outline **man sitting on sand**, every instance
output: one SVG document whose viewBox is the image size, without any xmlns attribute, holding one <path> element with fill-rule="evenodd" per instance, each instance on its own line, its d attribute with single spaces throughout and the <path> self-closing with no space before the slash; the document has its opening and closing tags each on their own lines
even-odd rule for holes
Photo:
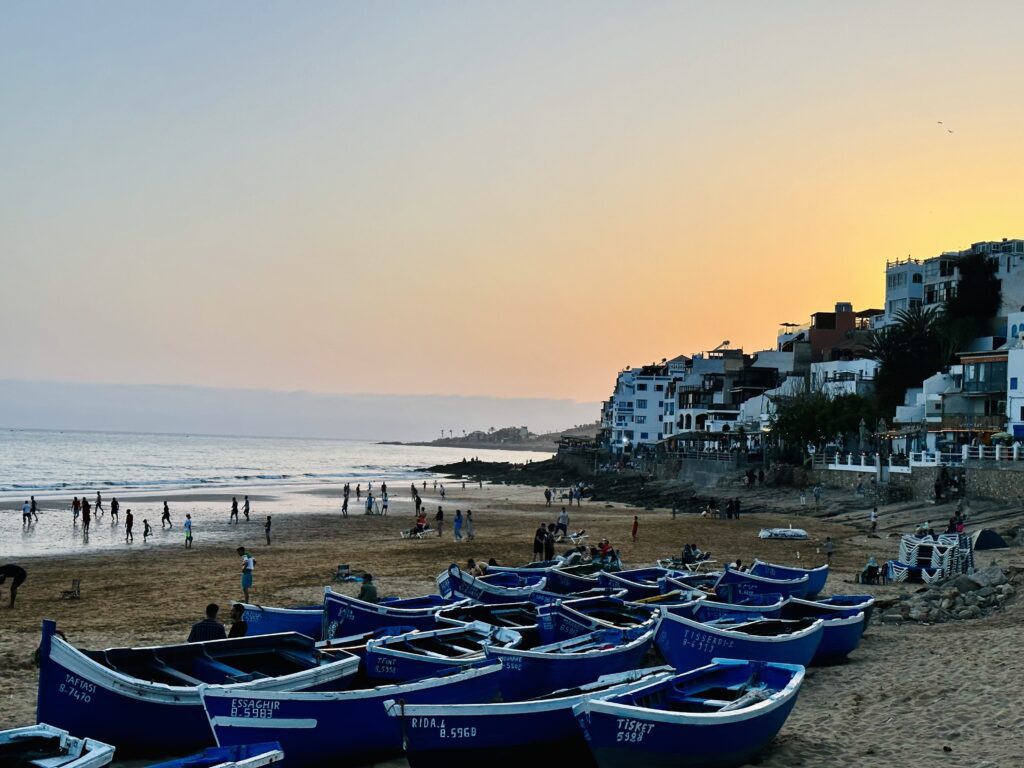
<svg viewBox="0 0 1024 768">
<path fill-rule="evenodd" d="M 227 637 L 223 626 L 217 619 L 217 615 L 219 611 L 219 605 L 212 603 L 206 607 L 206 618 L 194 624 L 193 625 L 187 639 L 189 643 L 223 639 Z"/>
<path fill-rule="evenodd" d="M 373 582 L 372 574 L 366 573 L 363 578 L 363 582 L 359 593 L 357 599 L 372 603 L 377 603 L 379 598 L 376 586 Z"/>
</svg>

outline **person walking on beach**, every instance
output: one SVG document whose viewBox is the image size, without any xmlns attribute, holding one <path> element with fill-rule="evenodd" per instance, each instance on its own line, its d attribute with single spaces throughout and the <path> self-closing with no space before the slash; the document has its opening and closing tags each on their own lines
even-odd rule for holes
<svg viewBox="0 0 1024 768">
<path fill-rule="evenodd" d="M 545 488 L 544 492 L 545 502 L 545 506 L 551 506 L 552 496 L 552 492 L 550 488 Z"/>
<path fill-rule="evenodd" d="M 365 508 L 364 513 L 367 515 L 371 515 L 373 512 L 373 506 L 374 500 L 372 494 L 368 492 L 365 503 Z"/>
<path fill-rule="evenodd" d="M 453 536 L 456 541 L 462 541 L 462 529 L 464 520 L 463 519 L 461 510 L 457 509 L 453 525 Z"/>
<path fill-rule="evenodd" d="M 555 544 L 554 540 L 555 524 L 550 523 L 544 533 L 544 540 L 543 545 L 544 549 L 543 558 L 546 562 L 554 559 Z"/>
<path fill-rule="evenodd" d="M 217 619 L 217 615 L 219 611 L 219 605 L 212 603 L 207 605 L 204 619 L 192 625 L 190 632 L 187 639 L 188 643 L 225 639 L 226 635 L 223 625 Z"/>
<path fill-rule="evenodd" d="M 38 507 L 34 496 L 30 496 L 31 513 L 33 516 L 35 521 L 38 522 Z"/>
<path fill-rule="evenodd" d="M 442 506 L 438 506 L 437 512 L 434 519 L 436 524 L 437 532 L 438 537 L 441 537 L 443 533 L 444 515 Z"/>
<path fill-rule="evenodd" d="M 475 532 L 471 510 L 467 510 L 465 519 L 466 535 L 467 540 L 471 540 L 475 539 Z"/>
<path fill-rule="evenodd" d="M 442 501 L 444 501 L 446 497 L 446 492 L 444 484 L 442 483 L 440 487 L 440 496 Z"/>
<path fill-rule="evenodd" d="M 147 519 L 143 519 L 143 527 L 144 543 L 148 542 L 148 537 L 152 534 L 152 529 Z"/>
<path fill-rule="evenodd" d="M 388 496 L 387 492 L 383 490 L 383 486 L 382 485 L 381 500 L 381 516 L 387 516 L 388 508 Z"/>
<path fill-rule="evenodd" d="M 231 614 L 231 627 L 228 633 L 228 638 L 245 637 L 248 629 L 247 623 L 243 618 L 245 609 L 243 605 L 239 603 L 235 603 L 232 607 Z"/>
<path fill-rule="evenodd" d="M 834 551 L 834 545 L 830 536 L 828 538 L 827 536 L 824 545 L 824 549 L 828 565 L 831 565 L 832 558 Z"/>
<path fill-rule="evenodd" d="M 230 515 L 229 516 L 229 524 L 233 519 L 236 524 L 238 523 L 238 516 L 239 512 L 238 507 L 237 497 L 233 497 L 232 499 Z"/>
<path fill-rule="evenodd" d="M 23 520 L 23 527 L 31 526 L 32 520 L 31 505 L 29 501 L 25 500 L 22 510 Z"/>
<path fill-rule="evenodd" d="M 560 532 L 563 537 L 568 536 L 569 515 L 565 507 L 562 507 L 556 523 L 556 530 Z"/>
<path fill-rule="evenodd" d="M 537 562 L 543 560 L 544 550 L 544 546 L 546 535 L 546 530 L 543 524 L 540 524 L 535 532 L 533 543 L 532 561 Z"/>
<path fill-rule="evenodd" d="M 265 530 L 266 544 L 269 546 L 271 543 L 271 529 L 272 527 L 271 516 L 268 515 L 264 526 Z"/>
<path fill-rule="evenodd" d="M 877 506 L 874 506 L 870 514 L 870 533 L 875 534 L 877 530 L 877 517 L 878 519 L 877 510 Z"/>
<path fill-rule="evenodd" d="M 166 526 L 168 529 L 173 527 L 171 522 L 169 509 L 168 502 L 164 500 L 161 520 L 162 530 Z"/>
<path fill-rule="evenodd" d="M 387 493 L 387 485 L 385 480 L 381 485 L 381 493 L 382 495 Z"/>
<path fill-rule="evenodd" d="M 134 518 L 130 509 L 127 509 L 126 513 L 125 528 L 125 543 L 133 542 L 133 528 Z"/>
<path fill-rule="evenodd" d="M 14 564 L 7 564 L 0 567 L 0 585 L 4 584 L 7 578 L 11 578 L 12 582 L 10 588 L 10 597 L 9 608 L 14 609 L 17 591 L 20 586 L 27 579 L 27 573 L 24 568 Z"/>
<path fill-rule="evenodd" d="M 73 514 L 73 523 L 76 524 L 80 514 L 81 508 L 81 503 L 76 495 L 73 500 L 72 506 Z"/>
<path fill-rule="evenodd" d="M 191 549 L 193 542 L 192 520 L 190 514 L 186 514 L 186 519 L 184 523 L 185 543 L 185 549 Z"/>
<path fill-rule="evenodd" d="M 250 519 L 250 503 L 248 495 L 244 496 L 243 513 L 247 521 L 251 520 Z"/>
<path fill-rule="evenodd" d="M 349 497 L 347 493 L 346 493 L 343 498 L 342 506 L 341 510 L 342 512 L 342 516 L 346 518 L 348 517 L 348 507 Z"/>
<path fill-rule="evenodd" d="M 632 543 L 637 543 L 638 537 L 638 531 L 639 523 L 638 516 L 634 515 L 631 532 Z"/>
<path fill-rule="evenodd" d="M 104 510 L 102 504 L 102 497 L 100 492 L 98 491 L 96 495 L 95 508 L 98 518 L 101 517 Z"/>
<path fill-rule="evenodd" d="M 242 558 L 241 585 L 245 603 L 250 602 L 249 591 L 252 586 L 253 580 L 254 559 L 250 553 L 243 547 L 238 547 L 236 552 Z"/>
<path fill-rule="evenodd" d="M 117 523 L 119 516 L 119 503 L 115 497 L 112 497 L 110 505 L 110 511 L 112 523 Z"/>
<path fill-rule="evenodd" d="M 82 502 L 82 507 L 81 507 L 83 527 L 83 534 L 87 537 L 89 532 L 89 528 L 91 520 L 91 512 L 90 505 L 87 499 L 83 495 Z"/>
<path fill-rule="evenodd" d="M 361 498 L 361 484 L 357 484 L 356 493 L 356 497 L 358 502 Z"/>
</svg>

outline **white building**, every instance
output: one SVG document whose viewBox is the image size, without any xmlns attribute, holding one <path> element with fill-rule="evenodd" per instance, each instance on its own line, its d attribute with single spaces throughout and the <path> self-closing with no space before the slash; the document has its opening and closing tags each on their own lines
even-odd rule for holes
<svg viewBox="0 0 1024 768">
<path fill-rule="evenodd" d="M 925 267 L 920 260 L 909 259 L 886 262 L 886 285 L 884 313 L 873 318 L 872 323 L 873 328 L 881 328 L 894 323 L 899 312 L 922 306 L 924 296 L 924 277 Z"/>
<path fill-rule="evenodd" d="M 663 426 L 664 403 L 669 382 L 683 375 L 689 362 L 684 355 L 671 360 L 638 368 L 628 368 L 619 372 L 614 393 L 605 404 L 602 413 L 602 426 L 607 432 L 610 450 L 617 453 L 631 453 L 636 447 L 655 444 L 664 439 Z"/>
<path fill-rule="evenodd" d="M 880 365 L 877 361 L 866 359 L 856 359 L 852 360 L 841 360 L 811 364 L 810 381 L 811 392 L 821 392 L 830 397 L 852 394 L 867 396 L 874 392 L 874 380 Z"/>
</svg>

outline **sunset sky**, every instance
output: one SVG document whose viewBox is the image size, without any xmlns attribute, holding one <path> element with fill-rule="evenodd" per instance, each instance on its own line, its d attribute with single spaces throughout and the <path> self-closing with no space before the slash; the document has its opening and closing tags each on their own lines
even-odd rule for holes
<svg viewBox="0 0 1024 768">
<path fill-rule="evenodd" d="M 239 386 L 334 393 L 427 393 L 600 400 L 608 395 L 618 368 L 713 347 L 726 338 L 749 349 L 773 345 L 777 326 L 846 299 L 859 308 L 882 305 L 885 259 L 929 256 L 979 240 L 1024 236 L 1024 3 L 602 2 L 190 3 L 6 3 L 0 23 L 0 379 Z"/>
</svg>

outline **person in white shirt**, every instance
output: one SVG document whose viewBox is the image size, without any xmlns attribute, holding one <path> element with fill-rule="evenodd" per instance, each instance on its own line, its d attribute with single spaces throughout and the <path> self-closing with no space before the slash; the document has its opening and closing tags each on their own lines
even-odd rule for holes
<svg viewBox="0 0 1024 768">
<path fill-rule="evenodd" d="M 249 591 L 252 585 L 253 581 L 254 557 L 243 547 L 238 547 L 236 551 L 242 559 L 241 584 L 245 602 L 249 603 Z"/>
</svg>

